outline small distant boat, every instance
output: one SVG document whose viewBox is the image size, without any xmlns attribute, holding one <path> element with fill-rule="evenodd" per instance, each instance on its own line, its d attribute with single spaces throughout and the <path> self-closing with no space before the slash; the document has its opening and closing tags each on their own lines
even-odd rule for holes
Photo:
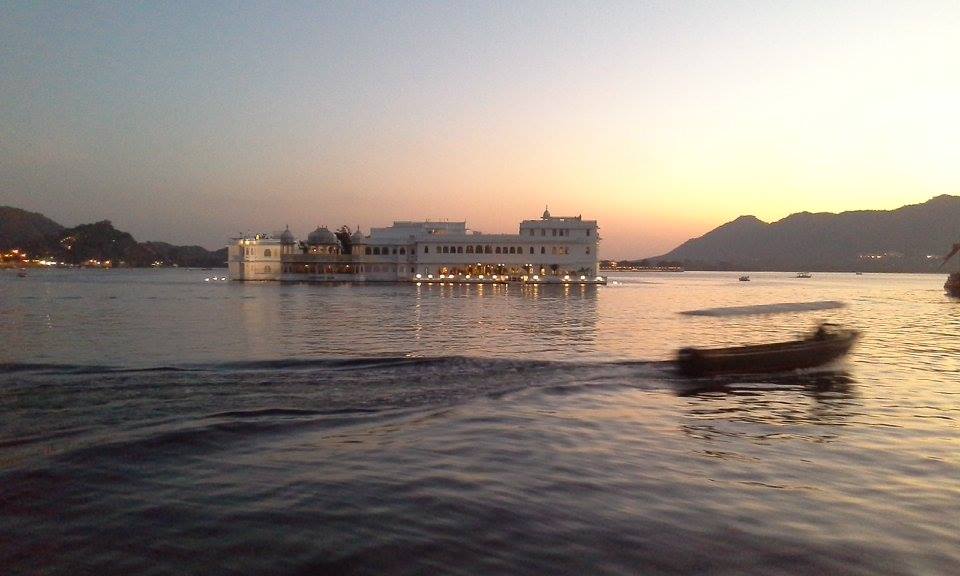
<svg viewBox="0 0 960 576">
<path fill-rule="evenodd" d="M 750 277 L 748 275 L 744 275 L 739 277 L 739 281 L 743 282 L 747 282 L 750 281 Z"/>
<path fill-rule="evenodd" d="M 812 278 L 811 274 L 808 272 L 801 272 L 797 273 L 796 278 L 800 278 L 807 279 Z"/>
<path fill-rule="evenodd" d="M 821 324 L 813 334 L 805 338 L 791 341 L 757 345 L 709 349 L 688 347 L 678 351 L 677 366 L 682 375 L 692 377 L 727 374 L 772 373 L 819 367 L 846 355 L 861 335 L 856 330 L 840 328 L 831 324 Z"/>
<path fill-rule="evenodd" d="M 22 269 L 20 269 L 17 274 L 18 277 L 23 278 L 27 277 L 27 273 L 26 270 Z"/>
</svg>

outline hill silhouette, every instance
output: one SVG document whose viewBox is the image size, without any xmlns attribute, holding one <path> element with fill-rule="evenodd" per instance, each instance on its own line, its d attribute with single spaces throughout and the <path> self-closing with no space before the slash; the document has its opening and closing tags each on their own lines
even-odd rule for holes
<svg viewBox="0 0 960 576">
<path fill-rule="evenodd" d="M 797 213 L 772 223 L 766 223 L 753 216 L 742 216 L 715 229 L 700 237 L 688 240 L 673 250 L 649 260 L 676 262 L 688 269 L 721 270 L 830 271 L 922 272 L 935 271 L 942 261 L 937 256 L 944 254 L 954 242 L 960 241 L 960 196 L 942 195 L 920 204 L 909 205 L 893 210 L 850 211 L 839 213 Z"/>
<path fill-rule="evenodd" d="M 79 264 L 89 260 L 110 261 L 118 266 L 143 267 L 159 264 L 192 267 L 220 267 L 226 264 L 226 249 L 210 251 L 198 246 L 177 246 L 162 242 L 138 242 L 131 234 L 116 229 L 109 220 L 66 228 L 43 215 L 3 205 L 0 209 L 0 250 L 23 249 L 29 254 L 43 257 L 60 262 Z"/>
<path fill-rule="evenodd" d="M 14 248 L 26 247 L 35 243 L 44 241 L 46 237 L 58 234 L 64 227 L 43 215 L 38 213 L 32 212 L 9 206 L 0 206 L 0 250 L 6 250 Z"/>
</svg>

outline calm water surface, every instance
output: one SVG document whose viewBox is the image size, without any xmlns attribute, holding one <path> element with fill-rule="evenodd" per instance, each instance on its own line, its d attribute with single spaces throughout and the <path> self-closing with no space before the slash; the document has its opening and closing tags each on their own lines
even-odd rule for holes
<svg viewBox="0 0 960 576">
<path fill-rule="evenodd" d="M 613 277 L 609 287 L 510 287 L 382 285 L 287 285 L 204 282 L 210 271 L 53 271 L 34 271 L 25 279 L 0 270 L 0 572 L 7 574 L 689 574 L 957 574 L 960 570 L 960 304 L 942 295 L 943 276 L 815 274 L 809 281 L 774 273 L 751 273 L 752 283 L 739 283 L 735 273 L 636 274 Z M 824 372 L 688 382 L 674 375 L 669 361 L 678 346 L 759 342 L 795 337 L 823 319 L 861 328 L 865 336 L 846 363 Z M 717 318 L 680 316 L 679 311 L 701 308 L 829 299 L 849 302 L 846 309 L 762 317 Z"/>
</svg>

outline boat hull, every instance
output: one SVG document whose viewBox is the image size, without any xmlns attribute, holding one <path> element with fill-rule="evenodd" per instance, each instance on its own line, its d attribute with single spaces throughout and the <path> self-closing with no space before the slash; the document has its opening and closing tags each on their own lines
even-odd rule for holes
<svg viewBox="0 0 960 576">
<path fill-rule="evenodd" d="M 685 348 L 678 352 L 677 366 L 681 374 L 692 377 L 726 374 L 772 373 L 819 367 L 838 359 L 847 354 L 859 337 L 859 332 L 852 330 L 844 330 L 840 332 L 816 336 L 802 340 L 761 345 L 713 349 Z"/>
</svg>

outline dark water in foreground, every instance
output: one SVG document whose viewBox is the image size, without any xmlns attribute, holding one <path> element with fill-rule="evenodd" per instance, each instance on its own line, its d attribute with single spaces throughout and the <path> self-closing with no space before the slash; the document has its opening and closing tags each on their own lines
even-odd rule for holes
<svg viewBox="0 0 960 576">
<path fill-rule="evenodd" d="M 810 281 L 757 273 L 750 284 L 736 282 L 736 274 L 627 275 L 608 287 L 538 290 L 469 287 L 244 285 L 202 282 L 210 272 L 50 272 L 22 279 L 0 274 L 0 363 L 0 572 L 7 574 L 423 574 L 690 574 L 956 574 L 960 565 L 960 305 L 943 297 L 940 276 L 815 275 Z M 675 377 L 667 360 L 679 345 L 761 341 L 793 336 L 822 318 L 862 329 L 866 335 L 847 363 L 825 372 L 691 382 Z M 826 299 L 850 302 L 847 309 L 760 318 L 683 317 L 675 312 L 694 308 Z"/>
</svg>

